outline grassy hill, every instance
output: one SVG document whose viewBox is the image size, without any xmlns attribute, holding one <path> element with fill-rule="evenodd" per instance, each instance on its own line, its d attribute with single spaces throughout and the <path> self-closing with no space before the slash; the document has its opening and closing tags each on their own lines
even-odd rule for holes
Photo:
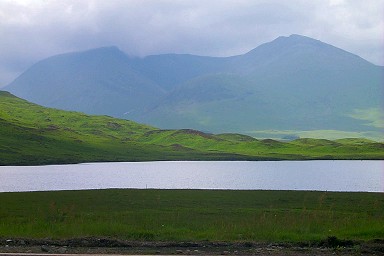
<svg viewBox="0 0 384 256">
<path fill-rule="evenodd" d="M 384 144 L 368 140 L 354 139 L 334 140 L 299 139 L 289 142 L 283 142 L 272 140 L 258 140 L 248 136 L 237 134 L 220 134 L 216 135 L 188 129 L 176 130 L 163 130 L 126 120 L 117 119 L 106 116 L 93 116 L 80 113 L 47 108 L 37 105 L 16 97 L 9 93 L 0 91 L 0 165 L 32 165 L 108 161 L 141 161 L 164 160 L 275 160 L 336 159 L 384 159 Z"/>
<path fill-rule="evenodd" d="M 8 93 L 0 92 L 0 147 L 1 157 L 0 164 L 6 165 L 11 164 L 21 165 L 28 164 L 73 163 L 91 161 L 132 161 L 178 159 L 183 158 L 185 154 L 175 151 L 172 147 L 153 145 L 136 142 L 136 138 L 142 136 L 145 132 L 156 130 L 154 128 L 125 120 L 120 120 L 105 116 L 89 116 L 81 113 L 45 108 L 15 97 Z M 195 155 L 204 158 L 197 151 Z"/>
</svg>

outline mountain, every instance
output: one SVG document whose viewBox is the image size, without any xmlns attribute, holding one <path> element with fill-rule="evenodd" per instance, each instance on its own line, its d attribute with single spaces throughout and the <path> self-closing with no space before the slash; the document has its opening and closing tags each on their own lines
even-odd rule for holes
<svg viewBox="0 0 384 256">
<path fill-rule="evenodd" d="M 41 61 L 34 65 L 20 76 L 8 86 L 9 90 L 14 94 L 33 102 L 49 107 L 53 107 L 66 110 L 73 110 L 80 111 L 91 114 L 105 114 L 113 116 L 124 116 L 124 113 L 132 113 L 144 111 L 152 102 L 156 101 L 165 94 L 165 91 L 154 82 L 137 72 L 131 67 L 129 58 L 116 47 L 105 47 L 78 53 L 72 53 L 55 56 Z"/>
<path fill-rule="evenodd" d="M 314 39 L 298 35 L 292 35 L 288 37 L 281 37 L 260 46 L 242 55 L 227 57 L 209 57 L 184 54 L 167 54 L 148 56 L 144 58 L 129 57 L 116 48 L 103 48 L 77 53 L 55 56 L 37 63 L 5 88 L 16 95 L 41 105 L 95 114 L 105 114 L 149 124 L 162 128 L 191 128 L 211 132 L 235 132 L 260 137 L 299 137 L 309 133 L 313 136 L 337 137 L 354 136 L 382 139 L 383 132 L 384 67 L 377 66 L 351 53 Z"/>
<path fill-rule="evenodd" d="M 232 131 L 251 134 L 256 130 L 326 130 L 355 131 L 362 132 L 367 130 L 380 132 L 383 127 L 369 126 L 368 120 L 357 120 L 353 114 L 357 111 L 366 111 L 382 109 L 381 103 L 384 96 L 384 69 L 374 65 L 354 55 L 316 40 L 300 36 L 295 35 L 288 37 L 281 37 L 269 43 L 263 45 L 243 55 L 225 59 L 225 73 L 213 73 L 196 77 L 185 82 L 173 91 L 154 109 L 149 112 L 139 121 L 146 122 L 162 127 L 169 124 L 176 128 L 190 127 L 203 130 L 219 132 Z"/>
<path fill-rule="evenodd" d="M 273 140 L 260 140 L 240 134 L 210 134 L 191 129 L 173 130 L 162 130 L 130 121 L 104 116 L 95 116 L 43 107 L 18 98 L 7 92 L 0 91 L 0 165 L 32 165 L 111 161 L 189 160 L 267 160 L 330 159 L 384 159 L 384 144 L 362 139 L 347 139 L 334 141 L 309 139 L 300 139 L 289 142 L 280 142 Z"/>
</svg>

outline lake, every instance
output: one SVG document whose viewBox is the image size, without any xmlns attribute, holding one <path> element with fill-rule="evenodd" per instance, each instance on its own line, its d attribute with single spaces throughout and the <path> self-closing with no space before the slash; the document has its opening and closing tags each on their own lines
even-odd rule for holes
<svg viewBox="0 0 384 256">
<path fill-rule="evenodd" d="M 91 163 L 67 165 L 33 166 L 16 167 L 12 166 L 0 166 L 0 192 L 31 191 L 72 190 L 119 188 L 136 188 L 143 189 L 148 188 L 171 189 L 223 189 L 246 190 L 307 190 L 330 191 L 357 191 L 384 192 L 384 161 L 349 161 L 332 161 L 323 160 L 319 161 L 221 161 L 139 162 Z"/>
</svg>

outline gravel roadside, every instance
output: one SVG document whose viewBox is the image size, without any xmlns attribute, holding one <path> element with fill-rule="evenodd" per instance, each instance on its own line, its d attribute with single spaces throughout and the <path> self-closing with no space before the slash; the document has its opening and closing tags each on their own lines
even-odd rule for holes
<svg viewBox="0 0 384 256">
<path fill-rule="evenodd" d="M 299 256 L 310 255 L 384 255 L 384 240 L 375 240 L 367 242 L 358 242 L 339 240 L 336 238 L 329 238 L 316 244 L 306 243 L 264 243 L 242 242 L 235 243 L 219 242 L 163 242 L 129 241 L 104 238 L 82 238 L 80 239 L 57 240 L 45 239 L 0 239 L 0 256 L 9 256 L 15 253 L 53 254 L 57 255 L 72 254 L 84 254 L 99 255 L 103 254 L 126 255 L 277 255 L 297 255 Z"/>
</svg>

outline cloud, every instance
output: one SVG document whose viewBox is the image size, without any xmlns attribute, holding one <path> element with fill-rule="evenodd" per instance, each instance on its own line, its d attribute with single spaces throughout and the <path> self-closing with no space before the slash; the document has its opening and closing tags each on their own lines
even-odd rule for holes
<svg viewBox="0 0 384 256">
<path fill-rule="evenodd" d="M 0 8 L 0 85 L 9 82 L 17 74 L 21 72 L 37 61 L 55 54 L 71 51 L 78 51 L 108 45 L 116 45 L 128 54 L 138 56 L 163 53 L 186 53 L 215 56 L 226 56 L 244 53 L 281 35 L 301 34 L 313 37 L 357 54 L 376 64 L 384 64 L 383 34 L 384 28 L 383 18 L 384 2 L 380 0 L 354 1 L 332 0 L 315 0 L 311 1 L 301 0 L 282 1 L 278 0 L 185 0 L 181 1 L 165 0 L 111 0 L 107 1 L 97 0 L 1 0 Z"/>
</svg>

